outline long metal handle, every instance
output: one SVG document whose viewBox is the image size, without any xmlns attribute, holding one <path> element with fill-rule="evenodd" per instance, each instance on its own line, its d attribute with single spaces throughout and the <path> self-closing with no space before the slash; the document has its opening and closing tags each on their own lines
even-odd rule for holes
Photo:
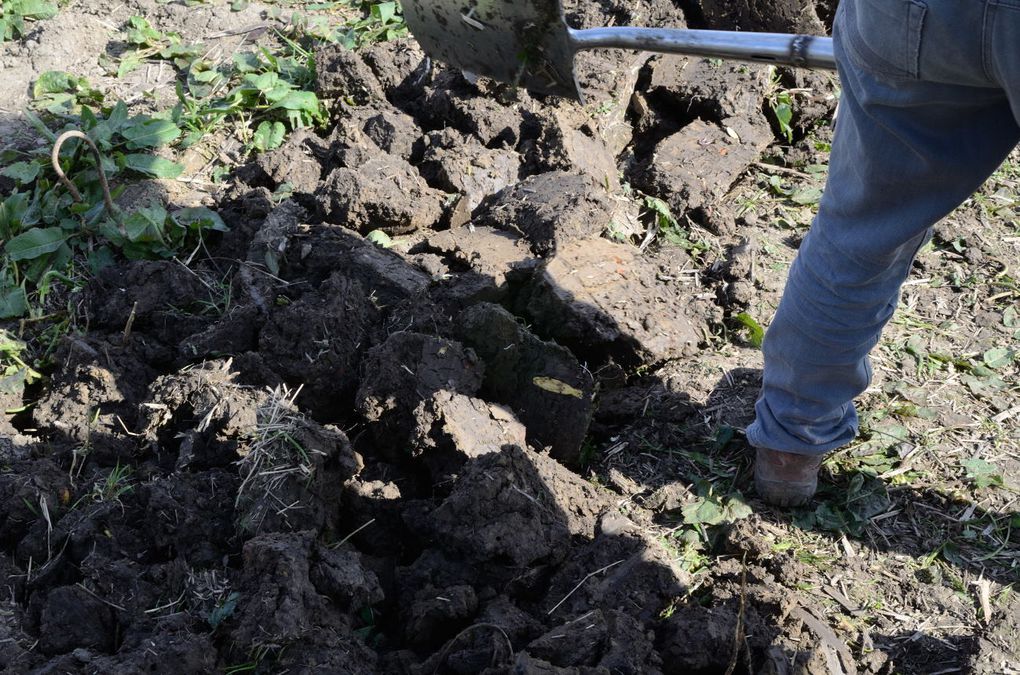
<svg viewBox="0 0 1020 675">
<path fill-rule="evenodd" d="M 616 48 L 711 57 L 812 68 L 835 69 L 836 65 L 831 38 L 787 34 L 624 27 L 569 30 L 570 39 L 576 51 L 600 48 Z"/>
</svg>

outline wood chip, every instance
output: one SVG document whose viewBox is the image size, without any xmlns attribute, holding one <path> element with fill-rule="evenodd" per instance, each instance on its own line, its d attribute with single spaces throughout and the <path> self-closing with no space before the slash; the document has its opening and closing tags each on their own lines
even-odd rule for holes
<svg viewBox="0 0 1020 675">
<path fill-rule="evenodd" d="M 797 607 L 791 611 L 790 615 L 802 621 L 823 643 L 837 654 L 842 665 L 842 669 L 835 669 L 830 659 L 830 670 L 835 673 L 845 673 L 849 675 L 857 675 L 857 669 L 852 654 L 845 644 L 826 623 L 815 616 L 808 609 L 801 607 Z"/>
<path fill-rule="evenodd" d="M 987 579 L 982 577 L 973 583 L 977 590 L 978 600 L 981 608 L 983 621 L 986 625 L 991 621 L 992 615 L 992 610 L 990 598 L 991 594 L 991 582 Z"/>
</svg>

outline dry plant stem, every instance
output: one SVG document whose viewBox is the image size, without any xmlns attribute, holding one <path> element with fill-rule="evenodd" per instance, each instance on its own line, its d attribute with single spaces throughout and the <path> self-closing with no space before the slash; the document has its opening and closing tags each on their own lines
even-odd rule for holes
<svg viewBox="0 0 1020 675">
<path fill-rule="evenodd" d="M 625 561 L 621 559 L 606 566 L 587 575 L 568 593 L 551 609 L 547 612 L 547 616 L 552 614 L 583 585 L 586 581 L 592 577 L 607 571 L 613 567 L 624 562 Z"/>
<path fill-rule="evenodd" d="M 747 571 L 745 554 L 742 560 L 741 582 L 738 613 L 734 635 L 734 643 L 732 655 L 726 671 L 724 675 L 732 675 L 738 663 L 740 651 L 740 647 L 744 637 L 744 619 L 746 603 L 746 577 Z M 750 673 L 751 664 L 748 661 L 748 669 Z"/>
<path fill-rule="evenodd" d="M 451 648 L 455 644 L 465 635 L 475 630 L 482 628 L 487 628 L 495 631 L 502 635 L 506 642 L 509 652 L 509 656 L 508 661 L 512 661 L 514 654 L 513 646 L 511 641 L 505 630 L 496 624 L 488 623 L 477 623 L 466 628 L 459 633 L 447 643 L 440 653 L 434 673 L 436 675 L 439 673 Z M 493 665 L 495 665 L 496 652 L 493 653 Z"/>
<path fill-rule="evenodd" d="M 65 141 L 71 138 L 78 138 L 86 142 L 94 155 L 98 176 L 103 193 L 104 203 L 108 215 L 116 221 L 122 233 L 124 232 L 124 227 L 111 196 L 108 181 L 102 166 L 102 156 L 97 146 L 85 133 L 75 130 L 70 130 L 63 133 L 55 140 L 51 154 L 51 164 L 60 181 L 68 190 L 75 201 L 79 203 L 83 202 L 81 195 L 74 183 L 68 179 L 60 165 L 59 158 L 60 149 Z"/>
</svg>

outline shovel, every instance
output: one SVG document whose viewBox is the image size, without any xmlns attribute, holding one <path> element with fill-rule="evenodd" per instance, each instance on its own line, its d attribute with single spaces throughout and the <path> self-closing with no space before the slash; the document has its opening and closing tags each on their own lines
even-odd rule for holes
<svg viewBox="0 0 1020 675">
<path fill-rule="evenodd" d="M 473 73 L 526 88 L 531 91 L 584 101 L 574 71 L 574 56 L 581 50 L 611 48 L 700 56 L 812 68 L 836 69 L 832 41 L 825 37 L 785 34 L 626 27 L 571 29 L 565 21 L 561 0 L 402 0 L 405 21 L 427 54 L 447 63 Z"/>
</svg>

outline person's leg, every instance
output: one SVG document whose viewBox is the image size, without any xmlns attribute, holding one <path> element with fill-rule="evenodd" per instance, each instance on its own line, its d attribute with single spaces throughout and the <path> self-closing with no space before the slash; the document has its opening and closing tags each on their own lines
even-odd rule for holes
<svg viewBox="0 0 1020 675">
<path fill-rule="evenodd" d="M 983 3 L 947 3 L 931 0 L 928 11 L 917 15 L 920 3 L 909 0 L 843 0 L 834 30 L 842 91 L 826 190 L 817 216 L 790 271 L 784 296 L 765 338 L 763 384 L 754 422 L 746 431 L 749 442 L 761 450 L 756 475 L 759 491 L 772 503 L 797 503 L 811 497 L 821 455 L 854 439 L 858 426 L 852 400 L 868 386 L 872 373 L 867 357 L 894 311 L 900 291 L 918 249 L 927 240 L 931 226 L 966 199 L 996 169 L 1020 139 L 1020 131 L 1003 90 L 987 79 L 987 86 L 971 86 L 983 80 L 981 37 L 972 41 L 970 58 L 976 63 L 969 87 L 921 80 L 930 53 L 934 59 L 941 45 L 922 42 L 922 28 L 937 36 L 944 25 L 970 21 L 980 36 L 982 12 L 963 17 L 964 9 L 983 8 Z M 966 38 L 958 38 L 953 50 L 967 50 Z M 785 453 L 812 457 L 800 460 Z"/>
</svg>

